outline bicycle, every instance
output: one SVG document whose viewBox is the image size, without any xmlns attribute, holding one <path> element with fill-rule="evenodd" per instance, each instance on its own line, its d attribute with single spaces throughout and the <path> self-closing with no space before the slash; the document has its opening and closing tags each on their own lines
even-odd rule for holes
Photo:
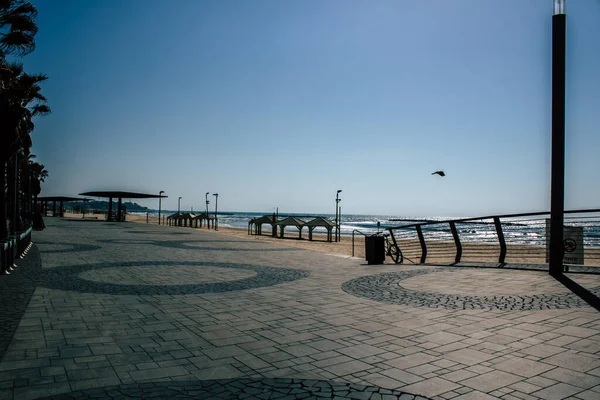
<svg viewBox="0 0 600 400">
<path fill-rule="evenodd" d="M 399 264 L 403 263 L 404 258 L 401 250 L 390 238 L 390 234 L 384 234 L 385 243 L 386 249 L 385 247 L 386 255 L 388 256 L 395 262 L 393 263 Z"/>
</svg>

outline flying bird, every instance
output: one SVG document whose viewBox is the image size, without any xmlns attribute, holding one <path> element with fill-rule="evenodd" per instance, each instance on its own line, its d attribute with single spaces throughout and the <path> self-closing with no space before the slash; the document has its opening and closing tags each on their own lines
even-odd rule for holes
<svg viewBox="0 0 600 400">
<path fill-rule="evenodd" d="M 436 174 L 442 177 L 446 176 L 445 175 L 444 171 L 443 171 L 439 170 L 441 171 L 436 171 L 433 173 L 431 174 L 434 175 Z"/>
</svg>

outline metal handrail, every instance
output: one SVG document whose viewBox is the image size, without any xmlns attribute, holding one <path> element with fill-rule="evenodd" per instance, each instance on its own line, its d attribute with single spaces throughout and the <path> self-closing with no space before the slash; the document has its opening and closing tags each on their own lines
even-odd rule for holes
<svg viewBox="0 0 600 400">
<path fill-rule="evenodd" d="M 418 225 L 420 226 L 436 224 L 442 223 L 457 222 L 464 222 L 481 220 L 499 218 L 513 218 L 531 216 L 538 216 L 550 214 L 550 211 L 545 211 L 543 212 L 524 213 L 510 214 L 498 215 L 494 215 L 479 217 L 474 217 L 455 219 L 435 221 L 429 221 L 418 223 L 398 226 L 387 228 L 386 229 L 390 230 L 414 227 Z M 587 209 L 583 210 L 565 210 L 564 212 L 565 214 L 572 213 L 581 213 L 600 212 L 600 209 Z"/>
<path fill-rule="evenodd" d="M 407 243 L 407 246 L 414 251 L 420 247 L 421 252 L 420 263 L 425 263 L 427 258 L 427 245 L 422 228 L 426 226 L 439 225 L 446 225 L 446 228 L 437 229 L 433 228 L 434 231 L 447 232 L 451 233 L 447 239 L 439 239 L 445 241 L 442 250 L 444 257 L 454 254 L 454 264 L 461 262 L 461 258 L 463 254 L 463 244 L 465 237 L 461 243 L 461 238 L 458 232 L 457 223 L 474 223 L 490 227 L 490 238 L 481 242 L 489 244 L 491 237 L 499 248 L 497 260 L 501 265 L 506 265 L 507 245 L 502 226 L 501 218 L 513 218 L 549 215 L 549 211 L 544 212 L 519 213 L 478 217 L 461 218 L 435 221 L 427 221 L 397 226 L 386 228 L 389 232 L 394 245 L 400 249 L 400 246 L 394 233 L 395 230 L 415 230 L 418 237 L 418 244 Z M 600 213 L 600 209 L 581 209 L 577 210 L 566 210 L 564 214 L 579 214 Z M 505 222 L 504 225 L 511 226 L 518 224 L 519 220 Z M 483 254 L 485 250 L 475 251 L 479 254 Z M 526 220 L 535 222 L 538 218 Z M 581 216 L 580 218 L 585 219 L 590 217 Z M 402 239 L 402 234 L 397 238 Z M 466 242 L 471 242 L 467 237 Z M 417 239 L 411 235 L 413 240 Z M 530 224 L 524 224 L 526 227 Z M 438 251 L 441 248 L 437 246 Z M 488 222 L 484 221 L 492 220 Z"/>
<path fill-rule="evenodd" d="M 356 256 L 355 255 L 354 246 L 355 248 L 354 242 L 355 244 L 354 235 L 355 237 L 355 232 L 357 232 L 366 237 L 367 235 L 359 230 L 354 229 L 352 232 L 352 257 Z"/>
</svg>

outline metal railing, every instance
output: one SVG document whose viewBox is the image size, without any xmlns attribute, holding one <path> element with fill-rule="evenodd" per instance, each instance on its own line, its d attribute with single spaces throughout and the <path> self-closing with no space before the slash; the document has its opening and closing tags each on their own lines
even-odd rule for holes
<svg viewBox="0 0 600 400">
<path fill-rule="evenodd" d="M 356 256 L 355 255 L 355 232 L 357 232 L 366 237 L 367 235 L 359 230 L 354 229 L 352 232 L 352 257 Z"/>
<path fill-rule="evenodd" d="M 0 275 L 7 275 L 16 268 L 16 264 L 13 262 L 18 258 L 23 258 L 32 246 L 31 235 L 32 229 L 30 226 L 26 231 L 19 233 L 15 236 L 11 236 L 4 243 L 0 243 Z"/>
<path fill-rule="evenodd" d="M 414 223 L 386 228 L 394 245 L 408 258 L 417 260 L 421 263 L 432 262 L 456 263 L 473 262 L 497 263 L 503 265 L 508 263 L 541 264 L 547 263 L 547 251 L 549 231 L 549 212 L 509 214 Z M 565 210 L 565 239 L 568 228 L 581 232 L 580 237 L 570 242 L 565 241 L 565 264 L 592 266 L 600 266 L 600 209 Z"/>
</svg>

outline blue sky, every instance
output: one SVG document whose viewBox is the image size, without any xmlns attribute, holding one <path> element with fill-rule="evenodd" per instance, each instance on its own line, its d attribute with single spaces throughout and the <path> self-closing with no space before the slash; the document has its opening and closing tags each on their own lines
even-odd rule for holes
<svg viewBox="0 0 600 400">
<path fill-rule="evenodd" d="M 182 208 L 203 208 L 205 192 L 219 193 L 219 209 L 233 211 L 304 213 L 334 213 L 336 189 L 341 189 L 343 214 L 389 214 L 401 216 L 456 216 L 549 210 L 550 185 L 551 29 L 552 1 L 525 0 L 243 1 L 65 0 L 39 0 L 37 50 L 23 60 L 28 72 L 45 72 L 50 78 L 43 88 L 54 113 L 36 121 L 33 151 L 51 172 L 41 195 L 71 195 L 90 190 L 112 189 L 156 193 L 163 189 L 169 197 L 164 206 L 176 210 L 178 196 L 182 196 Z M 598 208 L 600 204 L 600 112 L 600 51 L 600 0 L 568 0 L 566 208 Z M 429 175 L 440 168 L 447 172 L 445 178 Z"/>
</svg>

